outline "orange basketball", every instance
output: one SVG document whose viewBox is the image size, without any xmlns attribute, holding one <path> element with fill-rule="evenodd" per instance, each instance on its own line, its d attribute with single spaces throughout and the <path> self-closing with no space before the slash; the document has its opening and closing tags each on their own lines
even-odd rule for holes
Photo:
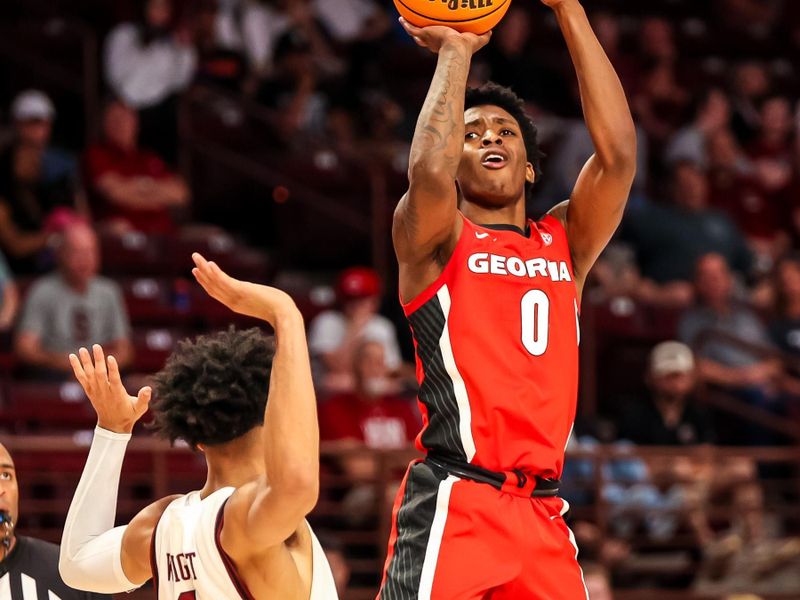
<svg viewBox="0 0 800 600">
<path fill-rule="evenodd" d="M 512 0 L 394 0 L 395 5 L 402 16 L 413 25 L 420 27 L 435 25 L 442 25 L 451 27 L 461 32 L 470 32 L 478 34 L 482 34 L 494 28 L 503 17 Z"/>
</svg>

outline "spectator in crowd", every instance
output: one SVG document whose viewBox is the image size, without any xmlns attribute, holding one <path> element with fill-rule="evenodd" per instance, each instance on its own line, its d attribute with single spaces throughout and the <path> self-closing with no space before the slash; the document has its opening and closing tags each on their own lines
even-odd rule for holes
<svg viewBox="0 0 800 600">
<path fill-rule="evenodd" d="M 493 36 L 494 43 L 486 47 L 486 52 L 476 56 L 476 60 L 487 63 L 486 67 L 490 73 L 490 79 L 498 83 L 512 88 L 528 101 L 533 101 L 530 95 L 532 89 L 539 86 L 533 85 L 533 81 L 540 81 L 539 78 L 526 73 L 525 67 L 530 64 L 531 24 L 531 16 L 529 11 L 526 7 L 512 5 L 503 21 L 499 24 Z"/>
<path fill-rule="evenodd" d="M 19 488 L 15 464 L 7 448 L 0 443 L 0 590 L 0 594 L 4 599 L 45 600 L 110 600 L 109 596 L 74 590 L 66 585 L 62 580 L 58 570 L 59 554 L 59 547 L 54 544 L 26 536 L 18 535 L 16 528 L 20 516 L 19 507 Z"/>
<path fill-rule="evenodd" d="M 730 129 L 720 129 L 710 136 L 708 143 L 709 177 L 711 205 L 728 213 L 747 237 L 748 243 L 755 256 L 756 269 L 762 271 L 770 267 L 775 259 L 785 252 L 790 242 L 786 229 L 787 218 L 786 207 L 774 201 L 759 180 L 755 165 L 740 147 Z"/>
<path fill-rule="evenodd" d="M 43 270 L 49 266 L 46 252 L 49 238 L 61 227 L 77 218 L 76 209 L 82 205 L 78 188 L 74 161 L 67 155 L 49 146 L 55 110 L 49 98 L 40 91 L 28 90 L 19 94 L 12 103 L 11 114 L 14 124 L 14 140 L 10 147 L 0 154 L 0 242 L 15 274 L 28 274 Z"/>
<path fill-rule="evenodd" d="M 779 262 L 774 271 L 767 293 L 770 298 L 771 318 L 769 324 L 769 333 L 773 344 L 791 360 L 788 364 L 782 380 L 784 391 L 792 398 L 800 398 L 800 255 L 790 255 Z M 793 402 L 795 415 L 800 417 L 800 408 Z"/>
<path fill-rule="evenodd" d="M 169 233 L 174 231 L 173 211 L 186 206 L 189 200 L 189 190 L 184 180 L 173 172 L 159 156 L 138 146 L 138 135 L 139 121 L 136 111 L 120 101 L 111 101 L 105 109 L 103 120 L 103 140 L 90 146 L 86 152 L 84 168 L 94 212 L 97 218 L 114 229 L 123 231 L 131 229 L 148 233 Z"/>
<path fill-rule="evenodd" d="M 684 344 L 676 341 L 667 341 L 658 345 L 651 351 L 646 379 L 648 394 L 646 399 L 627 405 L 624 410 L 619 433 L 621 437 L 641 445 L 670 446 L 681 446 L 714 443 L 715 437 L 713 425 L 707 413 L 700 408 L 693 396 L 697 385 L 694 356 L 690 348 Z"/>
<path fill-rule="evenodd" d="M 245 0 L 215 0 L 214 4 L 214 19 L 213 28 L 214 42 L 217 47 L 239 53 L 244 57 L 250 69 L 266 73 L 266 65 L 272 61 L 266 59 L 271 55 L 275 37 L 274 30 L 282 32 L 287 20 L 285 14 L 271 10 L 271 3 Z"/>
<path fill-rule="evenodd" d="M 61 380 L 69 377 L 71 370 L 67 355 L 91 344 L 102 344 L 124 369 L 131 363 L 132 353 L 129 322 L 121 291 L 115 283 L 97 275 L 100 261 L 98 240 L 93 230 L 85 224 L 77 224 L 65 230 L 58 247 L 58 271 L 35 282 L 25 301 L 21 320 L 16 333 L 15 352 L 29 375 L 44 379 Z"/>
<path fill-rule="evenodd" d="M 224 6 L 218 6 L 216 0 L 199 0 L 196 4 L 192 30 L 197 54 L 196 82 L 201 85 L 205 84 L 230 90 L 235 92 L 242 89 L 247 77 L 247 62 L 242 50 L 241 44 L 231 44 L 226 40 L 221 40 L 218 34 L 218 25 L 228 22 L 219 18 Z M 231 6 L 233 11 L 231 23 L 239 23 L 240 10 Z"/>
<path fill-rule="evenodd" d="M 275 76 L 275 53 L 279 40 L 291 29 L 300 28 L 313 45 L 313 56 L 315 63 L 324 73 L 339 73 L 342 67 L 330 46 L 327 34 L 320 23 L 309 0 L 221 0 L 218 7 L 215 30 L 218 47 L 241 52 L 247 61 L 250 76 L 245 87 L 246 91 L 253 92 L 257 90 L 259 82 Z"/>
<path fill-rule="evenodd" d="M 420 418 L 412 402 L 399 396 L 399 390 L 396 380 L 392 378 L 386 364 L 384 346 L 379 342 L 365 340 L 356 345 L 353 357 L 353 368 L 355 383 L 354 391 L 334 395 L 320 406 L 320 419 L 321 439 L 332 441 L 347 441 L 356 442 L 372 449 L 399 449 L 409 447 L 421 428 Z M 355 457 L 354 468 L 349 470 L 356 479 L 371 476 L 370 472 L 365 473 L 359 468 L 363 465 L 362 457 Z"/>
<path fill-rule="evenodd" d="M 582 564 L 583 575 L 588 595 L 591 600 L 613 600 L 613 593 L 611 587 L 609 575 L 606 569 L 597 563 Z"/>
<path fill-rule="evenodd" d="M 758 350 L 772 348 L 767 329 L 752 310 L 738 303 L 733 294 L 733 276 L 724 257 L 716 253 L 710 253 L 701 257 L 697 262 L 695 277 L 697 304 L 683 315 L 679 325 L 679 337 L 683 342 L 695 347 L 698 359 L 698 371 L 702 380 L 720 387 L 741 391 L 758 398 L 757 402 L 764 400 L 774 392 L 774 384 L 781 371 L 780 364 Z M 707 332 L 721 334 L 730 338 L 716 338 L 703 342 L 701 335 Z"/>
<path fill-rule="evenodd" d="M 249 71 L 255 81 L 260 80 L 272 72 L 274 49 L 277 41 L 290 26 L 291 19 L 286 8 L 292 0 L 274 1 L 219 0 L 215 21 L 215 29 L 216 42 L 219 47 L 241 52 L 247 61 Z"/>
<path fill-rule="evenodd" d="M 281 135 L 286 143 L 297 142 L 295 134 L 319 135 L 324 131 L 327 100 L 319 89 L 320 73 L 314 61 L 314 51 L 313 40 L 303 28 L 296 27 L 286 31 L 277 42 L 274 55 L 275 67 L 273 75 L 260 86 L 257 97 L 262 104 L 279 112 L 278 128 Z"/>
<path fill-rule="evenodd" d="M 644 19 L 638 32 L 640 59 L 646 62 L 657 63 L 675 63 L 678 59 L 678 49 L 675 40 L 675 34 L 672 22 L 667 18 L 655 16 L 651 16 Z"/>
<path fill-rule="evenodd" d="M 546 211 L 555 203 L 569 197 L 572 191 L 572 187 L 585 163 L 594 153 L 594 145 L 585 122 L 576 119 L 564 122 L 561 126 L 562 134 L 554 154 L 549 160 L 548 177 L 542 184 L 541 195 L 545 197 Z M 637 170 L 631 190 L 631 197 L 628 203 L 629 208 L 634 210 L 644 203 L 644 194 L 649 172 L 648 165 L 649 155 L 647 138 L 643 131 L 637 127 Z"/>
<path fill-rule="evenodd" d="M 355 349 L 364 340 L 377 342 L 382 345 L 386 364 L 390 372 L 397 372 L 403 365 L 395 328 L 390 320 L 378 314 L 381 292 L 380 276 L 372 268 L 354 267 L 341 272 L 337 284 L 337 293 L 340 309 L 324 311 L 315 317 L 309 328 L 309 348 L 313 357 L 320 360 L 326 372 L 326 387 L 352 388 L 350 375 L 354 362 Z M 336 379 L 345 379 L 340 384 Z"/>
<path fill-rule="evenodd" d="M 475 55 L 474 62 L 487 72 L 488 79 L 512 88 L 530 104 L 541 110 L 574 116 L 581 113 L 569 86 L 560 72 L 541 59 L 538 53 L 532 51 L 533 41 L 531 34 L 531 16 L 529 8 L 524 5 L 511 5 L 508 13 L 494 33 L 492 43 L 486 46 L 485 51 Z"/>
<path fill-rule="evenodd" d="M 665 151 L 664 158 L 670 165 L 679 162 L 691 162 L 703 169 L 708 168 L 707 148 L 710 137 L 718 131 L 728 126 L 730 119 L 730 106 L 725 92 L 718 88 L 710 88 L 698 96 L 695 102 L 694 117 L 692 122 L 680 129 L 670 141 Z"/>
<path fill-rule="evenodd" d="M 730 36 L 735 36 L 737 41 L 756 42 L 765 42 L 773 30 L 776 23 L 781 17 L 784 2 L 780 0 L 715 0 L 715 16 L 719 21 L 722 28 L 726 28 Z M 743 33 L 749 37 L 746 41 L 742 40 Z"/>
<path fill-rule="evenodd" d="M 388 14 L 373 0 L 313 0 L 312 4 L 314 12 L 338 44 L 351 44 L 362 41 L 376 40 L 382 37 L 389 29 L 390 24 Z"/>
<path fill-rule="evenodd" d="M 664 540 L 673 536 L 684 520 L 675 510 L 680 509 L 686 516 L 686 520 L 699 540 L 710 539 L 712 535 L 707 517 L 699 501 L 703 488 L 711 480 L 709 464 L 702 455 L 693 457 L 670 456 L 665 458 L 652 457 L 645 466 L 629 458 L 627 464 L 620 459 L 608 466 L 612 477 L 603 490 L 605 499 L 619 516 L 615 528 L 621 533 L 635 526 L 637 513 L 644 514 L 644 529 L 654 538 Z M 620 438 L 644 446 L 693 446 L 715 443 L 716 437 L 712 420 L 699 404 L 695 396 L 697 381 L 694 355 L 689 347 L 677 341 L 666 341 L 655 346 L 651 352 L 645 381 L 648 391 L 645 399 L 623 405 L 619 429 Z"/>
<path fill-rule="evenodd" d="M 587 581 L 587 586 L 591 592 L 586 574 L 587 566 L 595 563 L 605 565 L 610 571 L 616 571 L 617 567 L 626 565 L 631 558 L 631 546 L 622 540 L 613 537 L 605 530 L 593 522 L 575 519 L 570 521 L 570 527 L 574 533 L 582 561 L 593 561 L 584 563 L 584 577 Z"/>
<path fill-rule="evenodd" d="M 690 95 L 679 81 L 677 70 L 679 57 L 672 23 L 667 18 L 651 16 L 644 19 L 639 30 L 638 57 L 642 63 L 638 82 L 638 89 L 631 90 L 633 109 L 654 148 L 660 150 L 683 123 L 690 100 Z"/>
<path fill-rule="evenodd" d="M 771 189 L 777 190 L 784 189 L 790 182 L 792 177 L 793 155 L 793 130 L 794 126 L 791 103 L 786 96 L 773 96 L 765 100 L 760 106 L 760 125 L 757 136 L 748 146 L 748 153 L 760 170 L 762 161 L 766 161 L 775 173 L 766 173 L 761 175 L 764 185 Z"/>
<path fill-rule="evenodd" d="M 392 379 L 386 365 L 384 347 L 380 342 L 363 340 L 355 347 L 352 368 L 356 386 L 353 392 L 338 394 L 323 402 L 319 409 L 320 439 L 329 442 L 336 442 L 340 448 L 366 448 L 372 450 L 394 450 L 410 448 L 421 427 L 421 421 L 410 399 L 400 397 L 396 380 Z M 378 463 L 370 452 L 347 453 L 338 464 L 352 484 L 343 501 L 344 516 L 351 525 L 361 525 L 376 504 L 375 487 L 371 480 L 377 475 Z M 389 510 L 397 487 L 397 482 L 390 482 L 385 492 L 384 510 Z"/>
<path fill-rule="evenodd" d="M 766 504 L 762 485 L 754 480 L 734 487 L 732 494 L 731 526 L 714 544 L 715 552 L 706 553 L 706 560 L 693 586 L 695 591 L 704 595 L 737 592 L 745 590 L 766 595 L 777 594 L 800 595 L 800 538 L 786 535 L 780 517 Z"/>
<path fill-rule="evenodd" d="M 18 290 L 4 256 L 0 252 L 0 333 L 6 331 L 12 326 L 18 310 L 19 304 L 19 295 Z"/>
<path fill-rule="evenodd" d="M 799 204 L 792 198 L 793 191 L 796 195 L 795 182 L 795 163 L 792 109 L 787 97 L 777 96 L 766 99 L 762 104 L 760 112 L 760 125 L 757 136 L 747 147 L 747 153 L 754 167 L 755 177 L 760 189 L 762 201 L 769 213 L 769 224 L 779 223 L 785 227 L 792 215 L 792 209 Z"/>
<path fill-rule="evenodd" d="M 689 93 L 679 84 L 673 62 L 664 61 L 652 64 L 644 71 L 638 91 L 633 95 L 631 106 L 639 123 L 647 133 L 651 144 L 660 151 L 683 123 L 690 99 Z"/>
<path fill-rule="evenodd" d="M 594 30 L 604 50 L 614 66 L 625 89 L 634 89 L 639 75 L 637 61 L 637 57 L 623 51 L 621 42 L 620 19 L 610 12 L 600 10 L 589 16 Z"/>
<path fill-rule="evenodd" d="M 770 336 L 773 342 L 782 352 L 800 358 L 800 256 L 794 254 L 786 257 L 777 264 L 772 277 L 769 292 L 771 303 L 772 314 L 769 326 Z"/>
<path fill-rule="evenodd" d="M 680 162 L 673 168 L 672 203 L 645 205 L 629 214 L 624 225 L 623 238 L 633 245 L 642 277 L 640 293 L 644 299 L 661 300 L 665 297 L 674 296 L 679 304 L 691 298 L 691 281 L 697 259 L 710 251 L 718 253 L 741 274 L 749 273 L 751 257 L 744 237 L 728 215 L 717 209 L 710 208 L 708 182 L 705 172 L 692 163 Z"/>
<path fill-rule="evenodd" d="M 383 67 L 383 59 L 386 48 L 385 40 L 391 26 L 389 14 L 379 3 L 383 0 L 311 0 L 312 10 L 322 29 L 330 35 L 331 42 L 346 67 L 331 84 L 331 92 L 338 102 L 346 103 L 355 110 L 363 99 L 362 94 L 381 80 L 380 73 Z"/>
<path fill-rule="evenodd" d="M 172 0 L 143 0 L 142 18 L 137 22 L 121 23 L 110 32 L 104 50 L 104 63 L 106 79 L 114 94 L 130 106 L 140 111 L 142 125 L 140 145 L 157 151 L 171 162 L 175 160 L 177 152 L 177 106 L 175 95 L 191 83 L 196 68 L 197 58 L 189 30 L 184 26 L 176 29 L 172 26 L 175 18 Z"/>
<path fill-rule="evenodd" d="M 770 78 L 764 66 L 756 61 L 745 61 L 736 66 L 733 72 L 732 81 L 731 100 L 733 112 L 732 124 L 733 130 L 739 142 L 746 145 L 755 138 L 760 127 L 761 117 L 759 107 L 762 101 L 769 93 L 771 86 Z"/>
</svg>

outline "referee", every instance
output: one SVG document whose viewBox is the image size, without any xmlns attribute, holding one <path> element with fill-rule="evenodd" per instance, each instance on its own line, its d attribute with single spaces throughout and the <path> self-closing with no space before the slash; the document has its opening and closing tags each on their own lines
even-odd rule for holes
<svg viewBox="0 0 800 600">
<path fill-rule="evenodd" d="M 111 600 L 108 596 L 73 590 L 63 583 L 58 570 L 59 549 L 57 545 L 35 539 L 16 535 L 15 526 L 18 519 L 18 505 L 19 491 L 15 468 L 12 458 L 4 445 L 0 444 L 0 600 Z"/>
</svg>

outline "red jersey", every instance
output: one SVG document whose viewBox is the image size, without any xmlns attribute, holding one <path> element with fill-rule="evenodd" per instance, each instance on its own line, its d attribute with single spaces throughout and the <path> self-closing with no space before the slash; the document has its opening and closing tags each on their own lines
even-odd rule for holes
<svg viewBox="0 0 800 600">
<path fill-rule="evenodd" d="M 480 227 L 463 217 L 463 230 L 450 260 L 437 280 L 404 308 L 414 338 L 423 428 L 416 441 L 422 451 L 437 453 L 499 472 L 518 468 L 541 477 L 560 478 L 565 450 L 575 417 L 578 383 L 579 306 L 565 228 L 550 214 L 537 222 L 529 221 L 530 234 L 526 236 L 516 229 Z"/>
</svg>

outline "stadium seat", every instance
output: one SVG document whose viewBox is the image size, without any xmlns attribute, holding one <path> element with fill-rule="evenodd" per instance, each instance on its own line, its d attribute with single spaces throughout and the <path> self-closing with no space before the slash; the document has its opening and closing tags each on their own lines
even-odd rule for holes
<svg viewBox="0 0 800 600">
<path fill-rule="evenodd" d="M 152 373 L 161 369 L 178 342 L 185 337 L 185 330 L 173 328 L 136 328 L 133 332 L 133 340 L 135 355 L 133 367 L 134 371 L 141 373 Z"/>
<path fill-rule="evenodd" d="M 8 331 L 0 333 L 0 373 L 6 376 L 10 375 L 15 367 L 17 362 L 15 354 L 13 352 L 13 339 L 12 332 Z"/>
<path fill-rule="evenodd" d="M 188 302 L 185 311 L 174 296 L 178 284 L 170 278 L 161 278 L 141 277 L 122 280 L 121 284 L 131 322 L 135 325 L 173 325 L 188 317 Z"/>
<path fill-rule="evenodd" d="M 96 416 L 79 384 L 73 381 L 63 383 L 11 382 L 6 386 L 3 408 L 0 412 L 0 423 L 4 427 L 16 432 L 43 431 L 51 432 L 93 428 L 96 422 Z"/>
<path fill-rule="evenodd" d="M 190 257 L 193 252 L 199 252 L 209 260 L 214 261 L 233 276 L 250 281 L 265 282 L 270 274 L 270 262 L 266 254 L 245 246 L 223 231 L 214 228 L 209 230 L 189 231 L 167 241 L 165 254 L 170 264 L 173 274 L 177 276 L 189 277 L 193 264 Z"/>
<path fill-rule="evenodd" d="M 129 232 L 122 235 L 108 234 L 101 235 L 101 252 L 104 273 L 111 275 L 139 275 L 148 276 L 169 275 L 171 270 L 169 262 L 164 260 L 164 239 L 158 236 L 151 236 L 138 232 Z"/>
</svg>

